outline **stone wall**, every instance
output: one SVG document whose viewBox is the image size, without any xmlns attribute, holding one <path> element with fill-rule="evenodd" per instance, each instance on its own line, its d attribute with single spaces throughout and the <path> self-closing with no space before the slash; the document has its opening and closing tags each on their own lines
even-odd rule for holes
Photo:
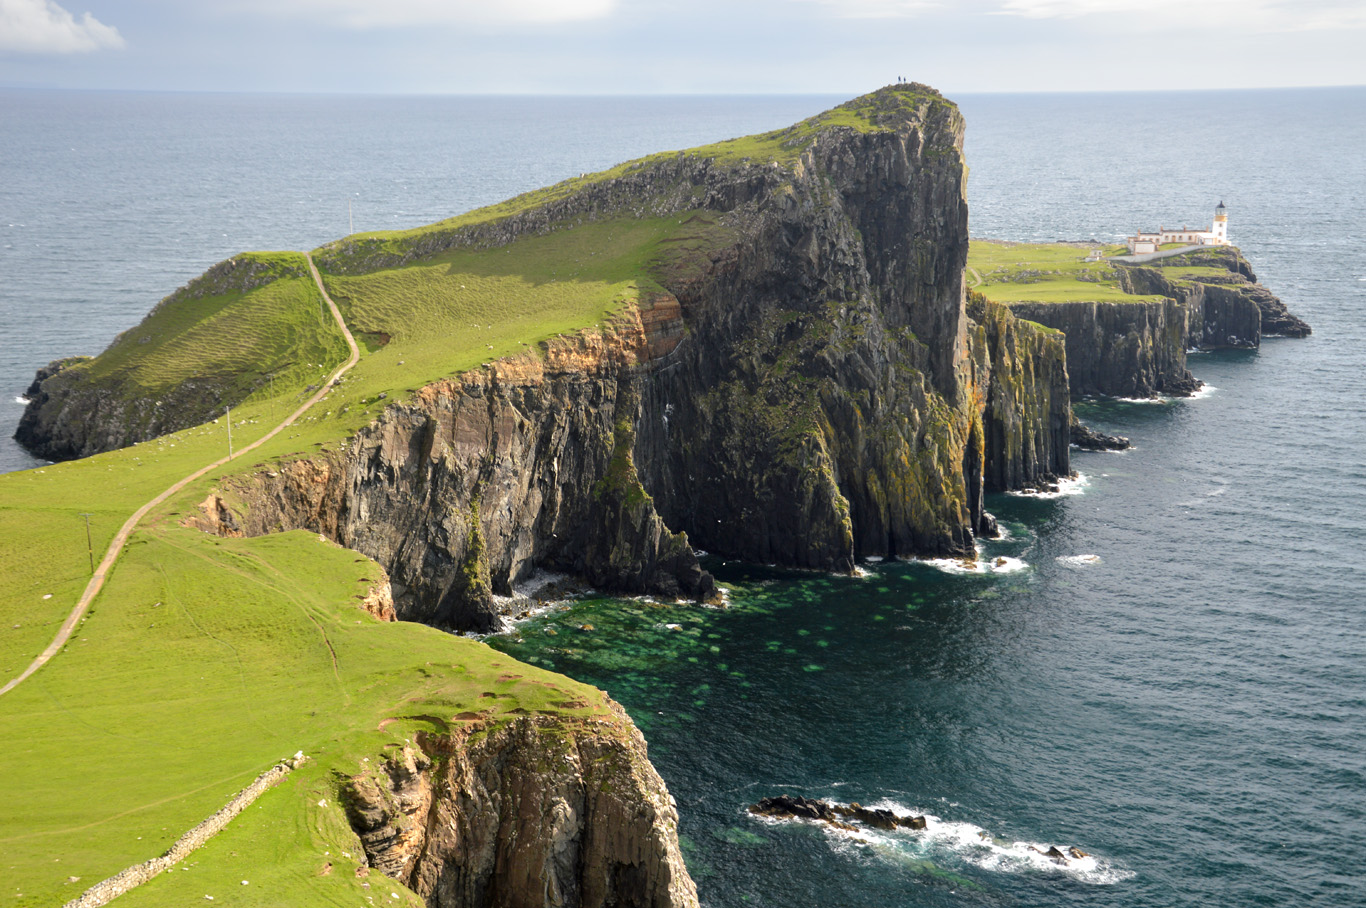
<svg viewBox="0 0 1366 908">
<path fill-rule="evenodd" d="M 86 890 L 81 896 L 66 903 L 65 908 L 99 908 L 132 889 L 147 882 L 186 857 L 207 842 L 263 793 L 280 782 L 291 770 L 302 764 L 305 758 L 300 754 L 291 760 L 282 761 L 261 774 L 249 785 L 232 798 L 224 807 L 180 837 L 163 855 L 130 867 Z"/>
</svg>

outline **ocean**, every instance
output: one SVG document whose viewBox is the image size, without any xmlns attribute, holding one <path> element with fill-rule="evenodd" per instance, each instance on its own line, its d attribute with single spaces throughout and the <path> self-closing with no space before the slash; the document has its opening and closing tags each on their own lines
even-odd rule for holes
<svg viewBox="0 0 1366 908">
<path fill-rule="evenodd" d="M 606 689 L 630 710 L 679 806 L 685 855 L 707 906 L 1354 906 L 1366 885 L 1366 615 L 1359 591 L 1366 526 L 1366 155 L 1366 88 L 1243 92 L 964 96 L 972 235 L 1013 240 L 1117 239 L 1134 228 L 1207 223 L 1217 202 L 1228 204 L 1231 234 L 1264 282 L 1315 328 L 1307 340 L 1267 339 L 1260 350 L 1193 354 L 1190 366 L 1207 391 L 1189 400 L 1083 402 L 1077 409 L 1093 427 L 1132 437 L 1131 452 L 1073 456 L 1082 478 L 1056 498 L 998 496 L 988 504 L 1010 535 L 985 547 L 1005 568 L 971 575 L 930 563 L 869 564 L 857 579 L 707 560 L 731 591 L 729 609 L 668 607 L 642 600 L 587 599 L 528 621 L 491 644 Z M 11 434 L 32 370 L 61 354 L 96 352 L 178 285 L 243 248 L 309 248 L 348 232 L 348 199 L 357 230 L 417 225 L 636 155 L 777 127 L 830 106 L 837 98 L 353 98 L 0 91 L 0 384 L 0 432 Z M 744 809 L 760 798 L 785 792 L 931 815 L 928 831 L 852 836 L 806 824 L 757 820 Z M 1029 847 L 1076 846 L 1091 856 L 1060 868 Z M 22 469 L 37 463 L 6 440 L 0 469 Z"/>
</svg>

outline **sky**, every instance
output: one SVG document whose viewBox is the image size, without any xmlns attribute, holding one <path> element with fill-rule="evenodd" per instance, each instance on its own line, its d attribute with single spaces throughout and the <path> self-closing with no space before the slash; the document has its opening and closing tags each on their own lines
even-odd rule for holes
<svg viewBox="0 0 1366 908">
<path fill-rule="evenodd" d="M 1173 90 L 1366 84 L 1366 0 L 715 0 L 92 0 L 0 0 L 0 86 L 148 90 L 480 94 L 856 93 L 903 77 L 954 92 Z"/>
</svg>

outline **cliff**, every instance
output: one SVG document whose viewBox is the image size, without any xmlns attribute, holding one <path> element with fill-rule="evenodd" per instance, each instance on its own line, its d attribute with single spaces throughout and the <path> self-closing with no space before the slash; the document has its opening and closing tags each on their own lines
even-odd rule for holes
<svg viewBox="0 0 1366 908">
<path fill-rule="evenodd" d="M 465 630 L 489 631 L 499 624 L 493 595 L 511 596 L 513 584 L 540 568 L 569 572 L 612 591 L 706 598 L 712 591 L 711 577 L 699 567 L 686 536 L 669 531 L 639 483 L 632 462 L 633 430 L 640 409 L 637 371 L 642 362 L 669 345 L 678 305 L 660 297 L 643 310 L 633 305 L 604 329 L 548 344 L 544 357 L 529 355 L 499 362 L 423 388 L 408 402 L 391 406 L 340 450 L 286 461 L 232 481 L 224 490 L 233 505 L 218 499 L 195 519 L 201 528 L 227 535 L 256 535 L 298 528 L 320 532 L 375 559 L 389 572 L 397 617 Z"/>
<path fill-rule="evenodd" d="M 1055 329 L 1065 334 L 1068 373 L 1072 395 L 1105 395 L 1121 397 L 1148 397 L 1160 393 L 1183 395 L 1200 387 L 1186 367 L 1189 309 L 1173 298 L 1154 301 L 1025 303 L 1008 304 L 1015 316 Z"/>
<path fill-rule="evenodd" d="M 699 904 L 677 845 L 677 814 L 667 790 L 646 757 L 644 741 L 622 712 L 617 723 L 603 718 L 569 729 L 562 720 L 526 717 L 491 729 L 474 724 L 443 734 L 419 734 L 413 744 L 390 750 L 383 761 L 341 781 L 342 801 L 369 866 L 422 895 L 429 908 L 496 908 L 538 905 L 637 908 L 682 908 Z"/>
<path fill-rule="evenodd" d="M 968 311 L 978 323 L 972 335 L 972 348 L 979 385 L 987 388 L 980 426 L 983 443 L 983 473 L 985 488 L 998 491 L 1039 485 L 1066 477 L 1070 472 L 1068 456 L 1073 418 L 1070 406 L 1068 346 L 1062 332 L 1014 316 L 1009 307 L 991 302 L 975 291 L 969 297 Z"/>
<path fill-rule="evenodd" d="M 1136 292 L 1161 292 L 1179 299 L 1189 298 L 1192 312 L 1190 335 L 1191 345 L 1205 348 L 1226 347 L 1257 347 L 1261 336 L 1305 337 L 1311 333 L 1310 325 L 1288 311 L 1285 303 L 1259 282 L 1251 266 L 1235 246 L 1223 246 L 1199 250 L 1158 260 L 1143 266 L 1121 265 L 1123 272 L 1130 276 L 1136 286 L 1159 288 L 1152 291 L 1141 289 Z"/>
<path fill-rule="evenodd" d="M 712 588 L 691 547 L 743 559 L 846 572 L 861 558 L 972 553 L 984 488 L 1009 488 L 1067 474 L 1069 412 L 1061 343 L 999 309 L 978 324 L 964 310 L 967 216 L 961 114 L 931 88 L 903 84 L 883 89 L 784 130 L 636 161 L 416 231 L 351 237 L 318 250 L 315 257 L 350 324 L 382 345 L 402 336 L 410 355 L 435 360 L 444 345 L 469 343 L 491 305 L 511 319 L 550 293 L 590 295 L 593 274 L 630 280 L 605 319 L 584 305 L 583 328 L 547 337 L 523 352 L 415 386 L 347 437 L 227 480 L 196 523 L 213 532 L 253 535 L 295 528 L 315 530 L 375 558 L 390 573 L 397 616 L 460 629 L 489 630 L 499 622 L 494 598 L 540 567 L 572 572 L 607 590 L 704 598 Z M 347 386 L 393 393 L 404 387 L 373 363 L 405 363 L 387 347 L 354 369 Z M 387 395 L 355 393 L 346 400 L 369 407 Z M 437 327 L 418 336 L 410 324 L 424 318 Z M 486 305 L 475 297 L 497 280 Z M 470 312 L 462 322 L 441 313 Z"/>
</svg>

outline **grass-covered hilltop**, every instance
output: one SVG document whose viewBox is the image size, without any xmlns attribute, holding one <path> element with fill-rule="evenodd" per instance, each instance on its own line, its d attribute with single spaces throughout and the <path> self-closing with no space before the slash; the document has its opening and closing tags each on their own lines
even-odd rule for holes
<svg viewBox="0 0 1366 908">
<path fill-rule="evenodd" d="M 1040 307 L 1142 305 L 1163 310 L 1130 319 L 1137 347 L 1218 321 L 1220 280 L 1189 277 L 1206 262 L 1105 272 L 1119 296 L 1040 298 L 1029 272 L 1080 270 L 969 242 L 961 114 L 927 86 L 898 83 L 780 131 L 640 159 L 416 230 L 351 235 L 312 252 L 242 253 L 169 296 L 97 358 L 59 361 L 39 372 L 18 437 L 33 450 L 67 462 L 0 477 L 0 555 L 11 568 L 0 595 L 0 685 L 22 674 L 73 613 L 79 622 L 54 658 L 0 697 L 6 801 L 0 820 L 11 906 L 63 905 L 97 882 L 158 855 L 272 765 L 301 751 L 306 758 L 193 855 L 120 897 L 118 905 L 332 905 L 697 905 L 678 847 L 675 811 L 630 719 L 600 692 L 443 631 L 495 628 L 517 583 L 540 569 L 564 572 L 604 590 L 696 601 L 716 594 L 694 551 L 825 570 L 850 570 L 866 556 L 973 555 L 975 535 L 994 532 L 983 493 L 1045 483 L 1068 474 L 1073 331 L 1051 329 Z M 238 451 L 144 513 L 86 612 L 73 612 L 101 555 L 135 511 L 229 452 Z"/>
</svg>

